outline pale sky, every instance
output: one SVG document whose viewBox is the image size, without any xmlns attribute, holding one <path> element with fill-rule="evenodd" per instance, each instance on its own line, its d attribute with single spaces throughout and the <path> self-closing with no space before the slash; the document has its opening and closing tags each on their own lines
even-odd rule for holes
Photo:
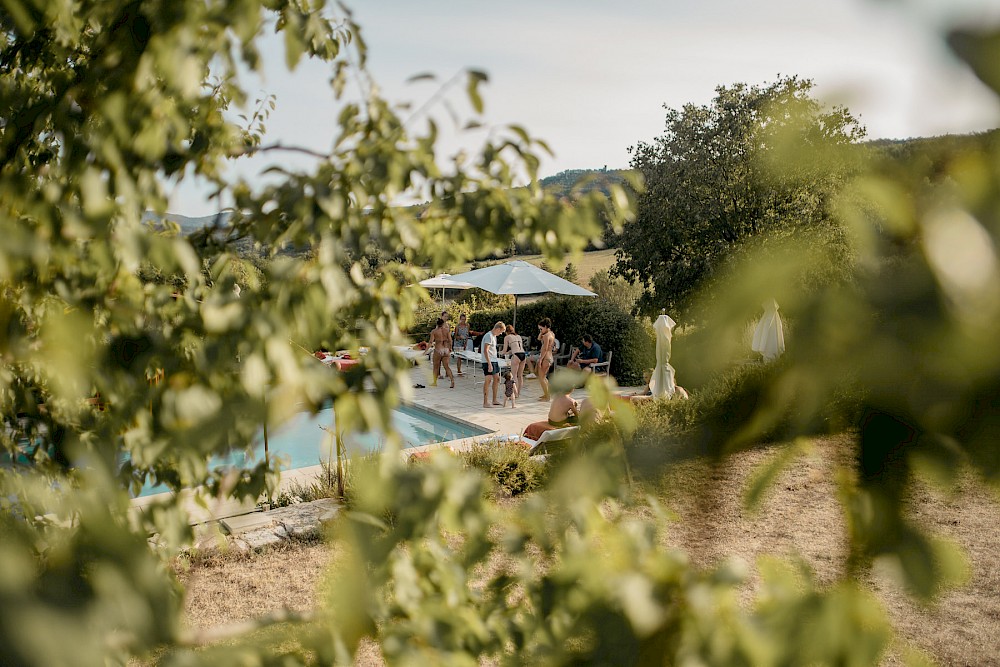
<svg viewBox="0 0 1000 667">
<path fill-rule="evenodd" d="M 517 123 L 548 143 L 556 155 L 542 162 L 542 177 L 567 169 L 628 167 L 628 147 L 662 134 L 666 106 L 709 103 L 718 85 L 767 83 L 784 74 L 812 78 L 823 101 L 846 105 L 865 125 L 871 138 L 900 138 L 980 131 L 1000 126 L 1000 107 L 995 96 L 949 54 L 940 35 L 942 26 L 1000 21 L 999 3 L 982 0 L 861 1 L 857 0 L 652 0 L 609 2 L 582 0 L 510 0 L 506 2 L 369 0 L 362 5 L 350 3 L 369 47 L 369 70 L 388 99 L 420 106 L 463 67 L 486 70 L 491 80 L 481 88 L 486 106 L 483 120 L 488 127 Z M 249 89 L 277 95 L 277 108 L 269 121 L 265 144 L 278 142 L 327 151 L 333 139 L 338 108 L 328 85 L 329 68 L 308 62 L 287 74 L 280 40 L 268 40 L 263 50 L 270 63 L 264 79 Z M 174 189 L 169 211 L 190 216 L 206 215 L 219 209 L 194 182 Z M 234 169 L 252 179 L 271 164 L 307 169 L 308 157 L 273 153 L 244 162 Z M 475 148 L 484 132 L 446 132 L 438 157 L 443 160 L 463 146 Z M 473 117 L 460 85 L 444 96 L 464 121 Z M 453 126 L 447 111 L 439 104 L 433 112 L 443 130 Z M 405 83 L 412 75 L 427 72 L 436 74 L 440 82 Z"/>
</svg>

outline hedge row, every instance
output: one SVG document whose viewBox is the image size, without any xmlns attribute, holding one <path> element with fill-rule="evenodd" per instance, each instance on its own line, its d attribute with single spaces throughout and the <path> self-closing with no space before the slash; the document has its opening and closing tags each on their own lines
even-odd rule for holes
<svg viewBox="0 0 1000 667">
<path fill-rule="evenodd" d="M 655 337 L 650 326 L 626 313 L 607 301 L 597 298 L 547 296 L 528 304 L 519 305 L 517 312 L 517 330 L 527 341 L 530 337 L 530 347 L 537 347 L 537 322 L 546 317 L 552 320 L 554 332 L 558 340 L 580 347 L 583 334 L 589 333 L 605 352 L 612 351 L 611 375 L 622 385 L 640 385 L 643 380 L 643 370 L 655 366 Z M 497 321 L 512 323 L 513 307 L 467 313 L 471 329 L 478 331 L 488 330 Z M 417 323 L 412 330 L 422 336 L 435 325 L 432 321 Z M 452 312 L 454 324 L 461 309 Z"/>
</svg>

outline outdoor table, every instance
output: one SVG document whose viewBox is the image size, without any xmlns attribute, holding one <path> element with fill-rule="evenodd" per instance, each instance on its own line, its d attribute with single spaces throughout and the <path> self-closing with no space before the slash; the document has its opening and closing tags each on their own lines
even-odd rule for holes
<svg viewBox="0 0 1000 667">
<path fill-rule="evenodd" d="M 453 350 L 452 355 L 453 358 L 460 358 L 473 365 L 470 371 L 475 385 L 481 384 L 483 376 L 482 373 L 482 353 L 466 349 L 464 350 Z M 501 372 L 510 366 L 509 360 L 500 357 L 498 364 Z"/>
</svg>

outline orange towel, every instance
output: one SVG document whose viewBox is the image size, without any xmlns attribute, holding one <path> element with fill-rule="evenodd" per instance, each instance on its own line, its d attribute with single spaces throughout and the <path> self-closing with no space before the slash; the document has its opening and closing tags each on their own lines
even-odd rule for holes
<svg viewBox="0 0 1000 667">
<path fill-rule="evenodd" d="M 549 424 L 547 420 L 545 421 L 533 422 L 526 427 L 524 431 L 524 437 L 534 440 L 538 440 L 544 432 L 557 428 Z"/>
<path fill-rule="evenodd" d="M 347 359 L 338 359 L 333 362 L 336 368 L 341 371 L 347 370 L 360 363 L 359 360 Z"/>
</svg>

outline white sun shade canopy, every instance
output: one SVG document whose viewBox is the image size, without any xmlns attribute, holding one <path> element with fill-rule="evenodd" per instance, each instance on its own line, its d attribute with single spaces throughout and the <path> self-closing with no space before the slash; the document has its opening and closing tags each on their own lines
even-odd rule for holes
<svg viewBox="0 0 1000 667">
<path fill-rule="evenodd" d="M 430 289 L 468 289 L 475 286 L 469 283 L 455 282 L 450 274 L 443 273 L 431 278 L 426 279 L 420 282 L 420 286 Z"/>
<path fill-rule="evenodd" d="M 462 282 L 495 294 L 522 295 L 553 293 L 575 296 L 597 296 L 594 293 L 551 273 L 522 260 L 515 260 L 506 263 L 475 270 L 451 276 L 449 280 Z"/>
</svg>

